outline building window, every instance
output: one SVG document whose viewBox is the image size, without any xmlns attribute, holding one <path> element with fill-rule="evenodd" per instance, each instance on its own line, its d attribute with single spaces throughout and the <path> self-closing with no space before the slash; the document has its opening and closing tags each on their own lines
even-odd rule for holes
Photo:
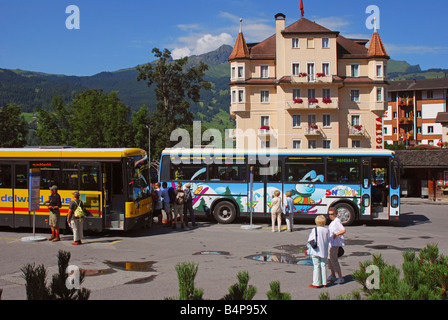
<svg viewBox="0 0 448 320">
<path fill-rule="evenodd" d="M 361 146 L 360 140 L 352 140 L 352 148 L 360 148 Z"/>
<path fill-rule="evenodd" d="M 433 99 L 433 92 L 432 90 L 428 90 L 427 89 L 426 94 L 427 99 Z"/>
<path fill-rule="evenodd" d="M 396 119 L 397 117 L 397 112 L 393 112 L 393 118 Z"/>
<path fill-rule="evenodd" d="M 376 98 L 377 102 L 382 102 L 383 100 L 383 88 L 377 88 L 376 91 Z"/>
<path fill-rule="evenodd" d="M 422 111 L 416 111 L 416 114 L 417 118 L 421 118 L 422 116 Z"/>
<path fill-rule="evenodd" d="M 316 149 L 317 145 L 316 147 L 317 143 L 316 145 L 316 140 L 309 140 L 308 143 L 308 149 Z"/>
<path fill-rule="evenodd" d="M 428 126 L 428 133 L 434 133 L 434 127 L 432 126 Z"/>
<path fill-rule="evenodd" d="M 238 101 L 236 102 L 241 103 L 245 102 L 245 91 L 243 89 L 239 89 L 241 90 L 238 90 Z"/>
<path fill-rule="evenodd" d="M 263 103 L 269 103 L 269 98 L 270 94 L 269 90 L 261 90 L 260 93 L 261 99 L 260 97 L 260 102 Z"/>
<path fill-rule="evenodd" d="M 422 128 L 421 127 L 417 127 L 417 133 L 420 134 L 422 133 Z"/>
<path fill-rule="evenodd" d="M 293 126 L 294 128 L 301 127 L 301 115 L 294 115 L 292 116 L 293 122 Z"/>
<path fill-rule="evenodd" d="M 268 78 L 269 76 L 269 66 L 267 65 L 261 65 L 260 68 L 260 72 L 261 78 Z"/>
<path fill-rule="evenodd" d="M 298 63 L 292 63 L 292 74 L 296 76 L 299 75 L 300 71 L 300 64 Z"/>
<path fill-rule="evenodd" d="M 352 115 L 351 118 L 351 124 L 352 126 L 359 125 L 360 125 L 360 115 Z"/>
<path fill-rule="evenodd" d="M 311 99 L 316 98 L 316 93 L 314 88 L 310 88 L 309 90 L 308 88 L 308 99 Z"/>
<path fill-rule="evenodd" d="M 270 120 L 269 116 L 261 116 L 261 124 L 262 128 L 264 126 L 269 127 L 270 125 Z"/>
<path fill-rule="evenodd" d="M 293 89 L 293 99 L 299 99 L 301 96 L 301 90 L 299 89 Z"/>
<path fill-rule="evenodd" d="M 399 128 L 395 127 L 393 129 L 393 134 L 397 134 L 398 133 L 398 129 Z"/>
<path fill-rule="evenodd" d="M 324 139 L 323 142 L 323 148 L 326 149 L 331 149 L 331 140 Z"/>
<path fill-rule="evenodd" d="M 328 63 L 322 63 L 322 73 L 326 74 L 324 75 L 326 76 L 330 75 L 330 64 Z"/>
<path fill-rule="evenodd" d="M 309 126 L 313 124 L 316 124 L 316 115 L 314 114 L 309 114 L 308 117 L 308 124 Z"/>
<path fill-rule="evenodd" d="M 236 78 L 236 69 L 237 68 L 233 67 L 231 69 L 231 77 L 232 79 Z"/>
<path fill-rule="evenodd" d="M 331 115 L 329 114 L 323 114 L 323 127 L 331 127 Z"/>
<path fill-rule="evenodd" d="M 383 75 L 383 65 L 381 64 L 377 64 L 376 67 L 376 77 L 382 77 Z"/>
<path fill-rule="evenodd" d="M 328 99 L 331 98 L 331 92 L 329 88 L 326 88 L 322 89 L 322 96 L 324 99 Z"/>
<path fill-rule="evenodd" d="M 238 78 L 244 78 L 244 66 L 238 66 Z"/>
<path fill-rule="evenodd" d="M 322 48 L 329 48 L 329 38 L 322 38 Z"/>
<path fill-rule="evenodd" d="M 301 140 L 293 140 L 293 149 L 301 149 Z"/>
<path fill-rule="evenodd" d="M 352 64 L 351 67 L 351 77 L 359 77 L 359 64 Z"/>
<path fill-rule="evenodd" d="M 299 38 L 292 38 L 292 48 L 299 48 Z"/>
<path fill-rule="evenodd" d="M 308 82 L 314 82 L 315 78 L 315 72 L 314 63 L 307 63 L 307 70 L 308 78 Z"/>
<path fill-rule="evenodd" d="M 359 102 L 360 100 L 360 93 L 359 89 L 353 89 L 350 91 L 351 95 L 350 98 L 352 102 Z"/>
</svg>

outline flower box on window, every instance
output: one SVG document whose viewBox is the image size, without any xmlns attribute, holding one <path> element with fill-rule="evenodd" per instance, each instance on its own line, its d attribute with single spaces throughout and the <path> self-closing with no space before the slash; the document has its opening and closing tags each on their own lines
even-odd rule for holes
<svg viewBox="0 0 448 320">
<path fill-rule="evenodd" d="M 297 99 L 293 99 L 293 100 L 295 104 L 299 104 L 303 103 L 303 100 L 299 98 Z"/>
<path fill-rule="evenodd" d="M 309 101 L 307 102 L 312 103 L 318 103 L 318 99 L 314 98 L 311 98 L 307 100 Z"/>
<path fill-rule="evenodd" d="M 332 102 L 331 98 L 324 98 L 323 97 L 322 102 L 326 104 L 332 103 Z"/>
</svg>

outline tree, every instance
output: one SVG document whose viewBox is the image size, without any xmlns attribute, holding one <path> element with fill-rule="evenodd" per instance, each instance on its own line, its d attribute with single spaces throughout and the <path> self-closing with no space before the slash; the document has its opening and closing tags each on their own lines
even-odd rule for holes
<svg viewBox="0 0 448 320">
<path fill-rule="evenodd" d="M 288 293 L 282 293 L 280 289 L 280 282 L 278 281 L 274 281 L 270 283 L 270 291 L 267 292 L 267 296 L 268 300 L 291 300 L 291 295 Z"/>
<path fill-rule="evenodd" d="M 40 138 L 43 145 L 52 145 L 56 146 L 61 145 L 71 145 L 73 138 L 71 125 L 71 121 L 73 117 L 73 111 L 67 108 L 63 99 L 60 95 L 53 97 L 51 104 L 51 111 L 47 111 L 37 106 L 37 110 L 39 126 L 37 130 L 37 136 Z"/>
<path fill-rule="evenodd" d="M 250 277 L 248 271 L 241 271 L 237 273 L 238 282 L 228 288 L 229 293 L 225 295 L 222 299 L 225 300 L 252 300 L 258 290 L 252 285 L 248 285 Z"/>
<path fill-rule="evenodd" d="M 115 91 L 105 95 L 102 90 L 93 89 L 89 89 L 78 95 L 72 103 L 73 109 L 73 117 L 71 123 L 71 127 L 73 131 L 73 139 L 75 146 L 79 147 L 96 148 L 109 148 L 124 147 L 132 145 L 130 119 L 130 107 L 122 104 Z"/>
<path fill-rule="evenodd" d="M 148 151 L 149 133 L 148 125 L 150 125 L 149 110 L 146 105 L 142 105 L 139 110 L 133 113 L 132 114 L 131 124 L 133 132 L 133 137 L 134 146 Z"/>
<path fill-rule="evenodd" d="M 5 106 L 0 108 L 0 147 L 5 148 L 20 148 L 26 146 L 26 136 L 28 131 L 27 126 L 25 119 L 21 115 L 21 107 L 18 105 L 12 104 L 8 104 Z"/>
<path fill-rule="evenodd" d="M 151 122 L 152 129 L 151 148 L 153 157 L 159 157 L 163 149 L 173 145 L 170 141 L 170 136 L 172 131 L 179 127 L 192 124 L 193 114 L 189 111 L 190 103 L 187 98 L 195 102 L 199 102 L 201 89 L 210 89 L 211 84 L 204 80 L 205 72 L 208 68 L 206 64 L 201 62 L 196 66 L 185 68 L 188 61 L 187 57 L 172 62 L 171 53 L 167 48 L 162 51 L 155 47 L 152 52 L 158 60 L 154 63 L 148 63 L 141 66 L 137 66 L 138 74 L 137 81 L 146 81 L 148 86 L 156 85 L 155 91 L 157 101 L 156 110 L 152 113 Z"/>
</svg>

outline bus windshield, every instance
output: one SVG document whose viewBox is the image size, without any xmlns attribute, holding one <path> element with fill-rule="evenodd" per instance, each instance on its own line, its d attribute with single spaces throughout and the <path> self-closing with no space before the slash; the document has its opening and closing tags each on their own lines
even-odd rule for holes
<svg viewBox="0 0 448 320">
<path fill-rule="evenodd" d="M 135 156 L 127 158 L 127 176 L 129 180 L 128 185 L 129 189 L 128 190 L 130 201 L 135 201 L 144 198 L 148 197 L 150 193 L 149 171 L 148 162 L 148 156 Z"/>
</svg>

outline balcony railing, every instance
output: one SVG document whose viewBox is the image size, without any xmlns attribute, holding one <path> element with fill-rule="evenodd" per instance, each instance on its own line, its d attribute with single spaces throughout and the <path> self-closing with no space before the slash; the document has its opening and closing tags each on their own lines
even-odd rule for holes
<svg viewBox="0 0 448 320">
<path fill-rule="evenodd" d="M 288 110 L 307 109 L 338 109 L 339 107 L 339 99 L 337 98 L 333 98 L 329 99 L 316 99 L 317 101 L 310 100 L 308 99 L 295 99 L 292 101 L 287 101 L 286 103 L 286 107 Z"/>
<path fill-rule="evenodd" d="M 321 133 L 319 127 L 315 125 L 311 125 L 309 126 L 304 128 L 305 132 L 305 135 L 320 135 Z"/>
<path fill-rule="evenodd" d="M 352 136 L 363 136 L 365 133 L 365 129 L 361 126 L 359 125 L 349 126 L 349 135 Z"/>
</svg>

